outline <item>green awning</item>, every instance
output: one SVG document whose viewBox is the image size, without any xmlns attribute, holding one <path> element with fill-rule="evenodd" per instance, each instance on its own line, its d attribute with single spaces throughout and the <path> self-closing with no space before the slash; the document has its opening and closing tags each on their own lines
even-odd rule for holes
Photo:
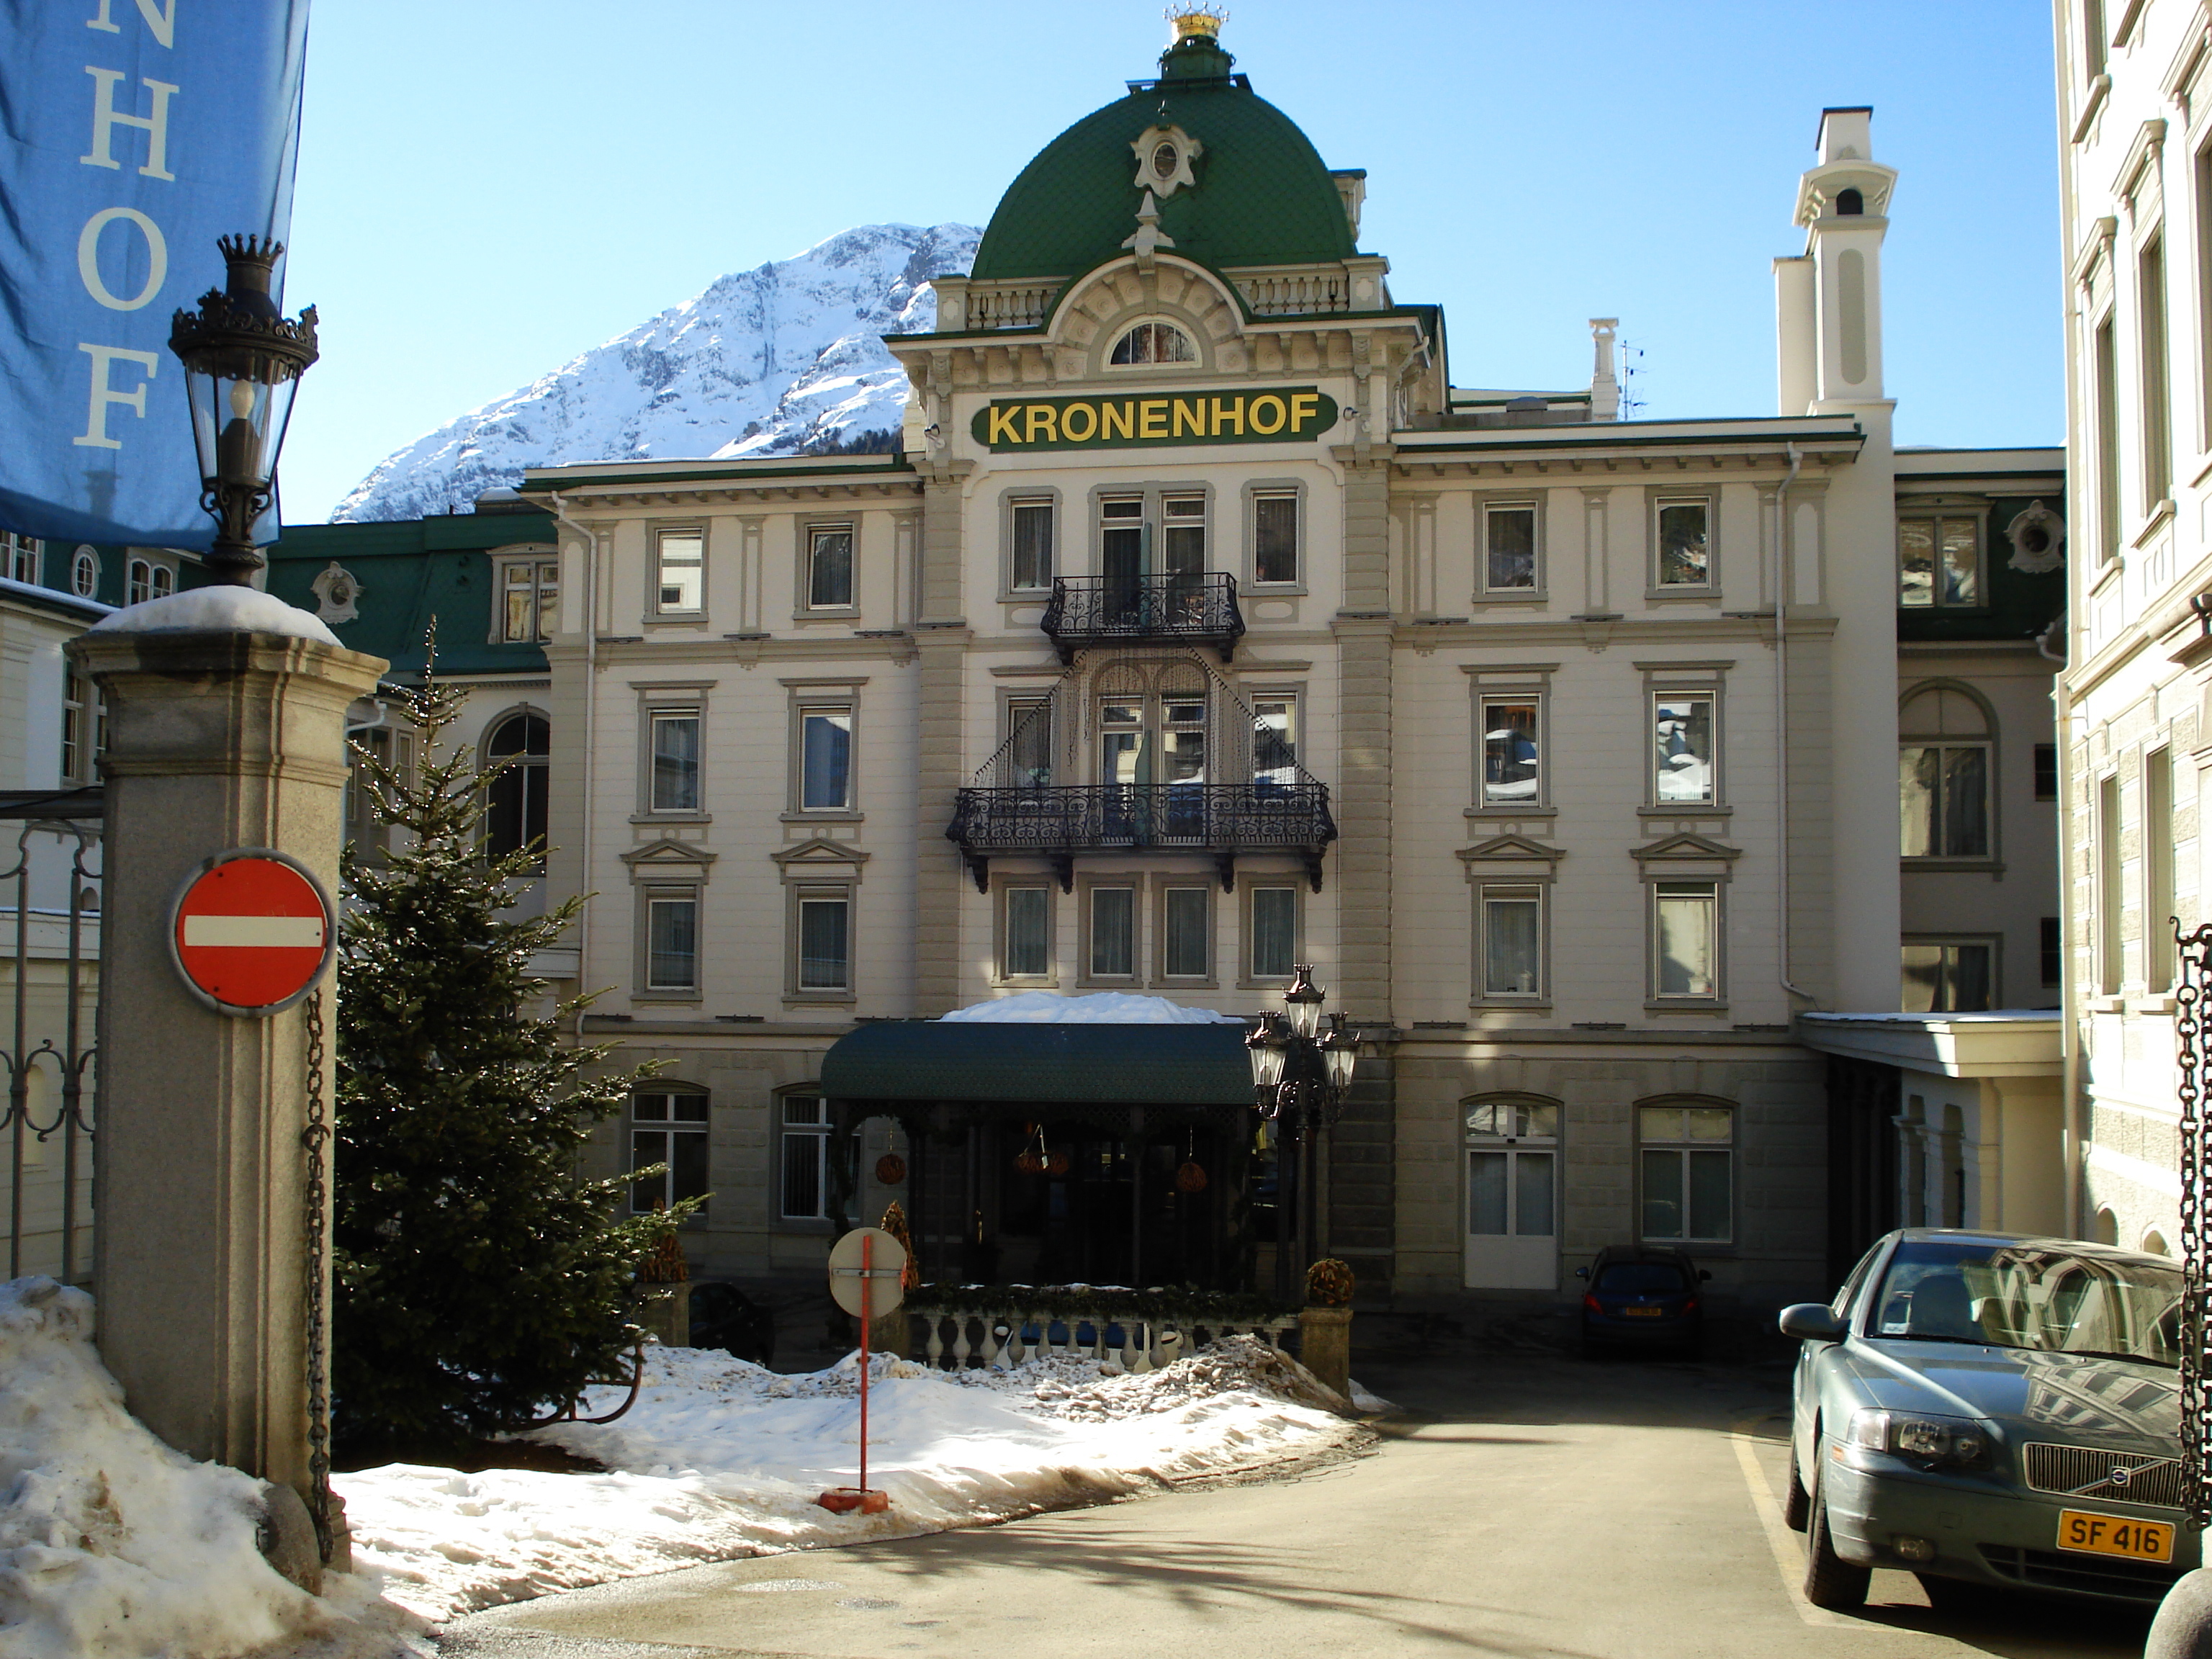
<svg viewBox="0 0 2212 1659">
<path fill-rule="evenodd" d="M 1249 1106 L 1254 1091 L 1242 1024 L 1146 1024 L 902 1021 L 865 1024 L 837 1040 L 824 1056 L 820 1074 L 821 1092 L 830 1099 Z"/>
</svg>

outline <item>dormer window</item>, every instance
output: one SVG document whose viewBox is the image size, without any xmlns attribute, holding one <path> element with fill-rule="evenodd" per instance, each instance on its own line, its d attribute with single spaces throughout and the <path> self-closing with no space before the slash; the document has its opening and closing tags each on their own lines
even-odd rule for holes
<svg viewBox="0 0 2212 1659">
<path fill-rule="evenodd" d="M 1863 216 L 1865 210 L 1862 191 L 1854 187 L 1846 187 L 1838 192 L 1836 200 L 1836 211 L 1838 216 Z"/>
<path fill-rule="evenodd" d="M 1124 366 L 1171 362 L 1198 362 L 1198 354 L 1189 337 L 1174 325 L 1164 322 L 1142 322 L 1125 333 L 1115 346 L 1109 360 L 1112 364 Z"/>
</svg>

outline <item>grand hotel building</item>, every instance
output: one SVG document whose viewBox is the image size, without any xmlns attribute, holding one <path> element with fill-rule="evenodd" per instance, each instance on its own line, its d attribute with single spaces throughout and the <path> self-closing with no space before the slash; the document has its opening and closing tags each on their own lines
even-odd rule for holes
<svg viewBox="0 0 2212 1659">
<path fill-rule="evenodd" d="M 2009 558 L 2030 504 L 2063 535 L 2054 452 L 1893 453 L 1882 379 L 1881 254 L 1895 173 L 1872 160 L 1869 111 L 1828 111 L 1794 208 L 1805 252 L 1778 262 L 1779 416 L 1623 422 L 1608 321 L 1595 321 L 1589 385 L 1539 393 L 1459 387 L 1441 310 L 1393 294 L 1387 258 L 1358 248 L 1364 173 L 1328 168 L 1296 125 L 1235 72 L 1211 20 L 1185 20 L 1157 76 L 1068 127 L 1012 181 L 968 272 L 939 277 L 937 331 L 887 342 L 912 380 L 901 453 L 805 459 L 623 463 L 543 469 L 471 519 L 288 532 L 271 585 L 341 596 L 397 647 L 426 608 L 481 616 L 489 632 L 450 663 L 479 688 L 470 738 L 517 760 L 494 833 L 548 835 L 547 889 L 593 894 L 559 978 L 608 991 L 578 1031 L 666 1070 L 602 1141 L 605 1162 L 668 1160 L 665 1190 L 712 1193 L 689 1248 L 711 1275 L 814 1274 L 832 1227 L 907 1202 L 932 1276 L 1264 1284 L 1282 1172 L 1256 1129 L 1237 1026 L 940 1024 L 936 1016 L 1021 993 L 1129 992 L 1233 1015 L 1273 1006 L 1302 962 L 1364 1039 L 1358 1077 L 1320 1176 L 1325 1240 L 1375 1297 L 1558 1290 L 1598 1246 L 1641 1238 L 1688 1247 L 1726 1292 L 1759 1299 L 1823 1290 L 1835 1255 L 1897 1209 L 1894 1086 L 1831 1113 L 1832 1059 L 1802 1040 L 1801 1013 L 2038 1003 L 2052 868 L 2033 793 L 2052 665 L 2033 647 L 2061 581 Z M 1959 1218 L 1996 1219 L 2000 1164 L 2047 1126 L 1995 1100 L 1965 1134 Z M 1830 1206 L 1831 1164 L 1874 1148 L 1875 1201 Z"/>
</svg>

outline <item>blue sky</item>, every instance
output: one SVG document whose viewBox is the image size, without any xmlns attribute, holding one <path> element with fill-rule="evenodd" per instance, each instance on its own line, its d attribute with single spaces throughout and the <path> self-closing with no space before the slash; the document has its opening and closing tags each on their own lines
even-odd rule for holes
<svg viewBox="0 0 2212 1659">
<path fill-rule="evenodd" d="M 2032 0 L 1869 0 L 1844 9 L 1800 3 L 1567 0 L 1237 0 L 1223 40 L 1257 89 L 1301 123 L 1329 165 L 1370 170 L 1362 246 L 1391 259 L 1394 296 L 1446 306 L 1457 384 L 1553 386 L 1587 381 L 1587 317 L 1619 315 L 1649 418 L 1774 412 L 1771 256 L 1802 251 L 1788 216 L 1824 105 L 1874 105 L 1876 157 L 1902 172 L 1885 258 L 1887 381 L 1903 444 L 2058 443 L 2063 412 L 2050 12 Z M 283 460 L 286 518 L 314 521 L 386 453 L 695 294 L 719 275 L 792 254 L 855 223 L 985 222 L 1007 182 L 1053 134 L 1152 71 L 1167 31 L 1156 0 L 1042 0 L 983 9 L 821 0 L 315 0 L 287 301 L 322 307 L 324 358 L 303 387 Z"/>
</svg>

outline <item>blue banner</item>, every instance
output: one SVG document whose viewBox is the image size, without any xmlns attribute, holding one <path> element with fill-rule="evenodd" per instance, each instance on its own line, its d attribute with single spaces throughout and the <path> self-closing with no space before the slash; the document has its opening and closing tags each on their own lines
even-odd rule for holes
<svg viewBox="0 0 2212 1659">
<path fill-rule="evenodd" d="M 167 349 L 172 315 L 224 281 L 217 237 L 232 232 L 288 236 L 309 0 L 0 0 L 0 528 L 58 540 L 206 549 L 214 526 L 198 506 L 199 483 L 180 365 Z"/>
</svg>

